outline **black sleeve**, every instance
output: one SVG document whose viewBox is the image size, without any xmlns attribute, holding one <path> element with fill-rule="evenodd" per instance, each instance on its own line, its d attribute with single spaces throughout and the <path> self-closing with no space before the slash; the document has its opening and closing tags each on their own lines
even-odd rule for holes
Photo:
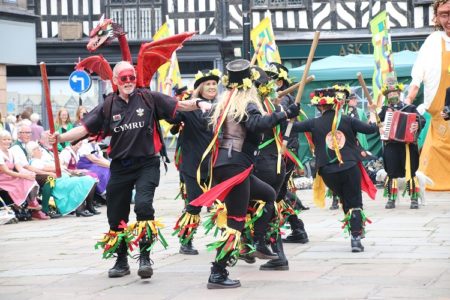
<svg viewBox="0 0 450 300">
<path fill-rule="evenodd" d="M 283 108 L 284 110 L 288 110 L 287 109 L 292 102 L 290 96 L 288 95 L 284 95 L 286 96 L 283 96 L 280 102 L 280 104 Z"/>
<path fill-rule="evenodd" d="M 300 121 L 295 121 L 293 125 L 292 130 L 294 132 L 311 132 L 314 126 L 314 119 L 308 119 L 310 120 L 306 120 L 299 122 Z"/>
<path fill-rule="evenodd" d="M 175 114 L 176 115 L 172 118 L 170 118 L 166 119 L 167 122 L 171 124 L 178 124 L 182 122 L 183 120 L 183 113 L 178 111 L 176 111 Z"/>
<path fill-rule="evenodd" d="M 104 118 L 103 111 L 103 102 L 96 107 L 84 116 L 81 122 L 88 132 L 92 134 L 96 134 L 103 129 Z"/>
<path fill-rule="evenodd" d="M 276 125 L 281 121 L 286 119 L 286 116 L 284 112 L 273 112 L 272 114 L 268 114 L 263 116 L 255 104 L 250 103 L 247 107 L 247 112 L 248 116 L 245 120 L 245 126 L 248 131 L 253 132 L 261 132 L 272 128 Z"/>
<path fill-rule="evenodd" d="M 386 106 L 382 106 L 382 108 L 378 115 L 380 119 L 381 122 L 384 122 L 385 117 L 386 113 L 388 107 Z"/>
<path fill-rule="evenodd" d="M 162 93 L 151 91 L 146 90 L 143 92 L 150 93 L 155 103 L 155 109 L 156 115 L 158 120 L 165 119 L 167 119 L 175 117 L 175 113 L 178 102 L 177 100 L 172 97 L 169 96 Z"/>
<path fill-rule="evenodd" d="M 344 116 L 350 120 L 352 129 L 354 132 L 358 132 L 366 134 L 376 133 L 378 130 L 378 128 L 376 124 L 370 123 L 366 123 L 359 120 L 355 118 L 348 117 Z"/>
</svg>

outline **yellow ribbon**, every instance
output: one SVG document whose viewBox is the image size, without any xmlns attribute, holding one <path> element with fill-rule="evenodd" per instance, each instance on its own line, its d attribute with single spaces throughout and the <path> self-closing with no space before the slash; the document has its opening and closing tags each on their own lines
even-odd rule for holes
<svg viewBox="0 0 450 300">
<path fill-rule="evenodd" d="M 333 143 L 333 147 L 336 155 L 340 165 L 341 164 L 344 163 L 343 162 L 339 147 L 339 145 L 336 137 L 336 133 L 338 117 L 339 112 L 340 108 L 339 104 L 338 104 L 335 110 L 335 113 L 334 118 L 332 124 L 331 132 Z"/>
<path fill-rule="evenodd" d="M 316 174 L 316 176 L 313 182 L 313 201 L 316 206 L 320 208 L 324 208 L 325 207 L 325 203 L 326 187 L 324 182 L 322 178 L 319 174 Z"/>
<path fill-rule="evenodd" d="M 405 144 L 406 150 L 405 148 L 406 152 L 405 173 L 405 180 L 407 181 L 411 180 L 412 176 L 411 171 L 410 154 L 409 147 L 409 143 Z"/>
<path fill-rule="evenodd" d="M 201 169 L 202 163 L 206 157 L 211 151 L 215 145 L 215 143 L 218 138 L 218 137 L 220 130 L 219 130 L 225 121 L 229 111 L 230 107 L 231 101 L 235 96 L 238 90 L 239 89 L 233 89 L 230 93 L 230 97 L 227 104 L 224 109 L 222 116 L 222 119 L 220 120 L 220 124 L 217 125 L 217 129 L 214 135 L 212 140 L 208 146 L 203 154 L 198 167 L 196 176 L 197 182 L 201 188 L 203 192 L 205 192 L 209 190 L 212 184 L 212 170 L 213 168 L 212 161 L 211 159 L 210 168 L 210 178 L 207 186 L 201 183 Z"/>
</svg>

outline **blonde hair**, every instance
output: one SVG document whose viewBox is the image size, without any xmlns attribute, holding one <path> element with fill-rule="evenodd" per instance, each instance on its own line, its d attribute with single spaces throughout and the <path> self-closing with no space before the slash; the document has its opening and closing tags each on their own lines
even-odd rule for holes
<svg viewBox="0 0 450 300">
<path fill-rule="evenodd" d="M 236 93 L 232 99 L 230 99 L 230 107 L 228 112 L 228 116 L 231 116 L 237 123 L 241 122 L 244 118 L 248 116 L 246 109 L 248 104 L 253 103 L 257 106 L 258 110 L 263 114 L 265 114 L 264 110 L 260 101 L 256 88 L 253 85 L 250 89 L 244 90 L 238 89 Z M 218 118 L 223 114 L 228 97 L 230 97 L 233 90 L 226 90 L 221 96 L 215 108 L 211 118 L 210 123 L 216 129 Z"/>
<path fill-rule="evenodd" d="M 80 115 L 81 115 L 81 111 L 83 110 L 87 112 L 86 113 L 88 112 L 86 107 L 82 106 L 79 106 L 76 111 L 76 121 L 78 124 L 81 120 Z"/>
<path fill-rule="evenodd" d="M 67 120 L 67 124 L 71 123 L 70 114 L 67 109 L 63 107 L 58 111 L 57 116 L 55 120 L 55 124 L 58 128 L 62 126 L 63 125 L 61 117 L 61 113 L 64 111 L 66 111 L 68 116 Z"/>
<path fill-rule="evenodd" d="M 211 81 L 215 81 L 217 83 L 216 96 L 217 98 L 218 88 L 218 84 L 215 80 L 211 79 L 203 82 L 199 84 L 197 88 L 192 92 L 191 99 L 200 98 L 200 97 L 203 98 L 202 92 L 204 87 L 206 83 L 206 82 Z"/>
</svg>

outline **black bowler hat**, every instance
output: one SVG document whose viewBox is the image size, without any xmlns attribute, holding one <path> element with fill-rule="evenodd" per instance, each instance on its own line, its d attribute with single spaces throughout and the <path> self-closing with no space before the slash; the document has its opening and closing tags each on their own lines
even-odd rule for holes
<svg viewBox="0 0 450 300">
<path fill-rule="evenodd" d="M 258 88 L 262 85 L 267 85 L 270 81 L 271 79 L 265 71 L 261 68 L 257 66 L 253 66 L 252 65 L 251 70 L 258 73 L 259 75 L 254 81 L 255 86 Z"/>
<path fill-rule="evenodd" d="M 206 69 L 199 71 L 198 72 L 195 76 L 194 89 L 195 89 L 202 83 L 209 80 L 213 80 L 217 82 L 218 83 L 220 79 L 221 74 L 219 70 L 217 69 L 210 70 Z"/>
<path fill-rule="evenodd" d="M 289 71 L 288 68 L 281 64 L 276 62 L 271 62 L 267 68 L 266 71 L 271 78 L 276 79 L 280 79 L 284 80 L 289 83 L 290 83 L 290 78 L 289 80 L 288 75 Z"/>
</svg>

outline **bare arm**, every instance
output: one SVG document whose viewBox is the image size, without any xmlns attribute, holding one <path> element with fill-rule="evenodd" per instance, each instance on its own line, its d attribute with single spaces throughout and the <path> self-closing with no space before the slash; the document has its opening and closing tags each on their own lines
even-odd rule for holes
<svg viewBox="0 0 450 300">
<path fill-rule="evenodd" d="M 35 178 L 35 174 L 33 173 L 24 173 L 16 172 L 12 170 L 9 169 L 5 164 L 1 164 L 0 167 L 0 173 L 3 173 L 12 177 L 21 178 L 30 180 L 34 180 Z"/>
<path fill-rule="evenodd" d="M 409 86 L 408 95 L 404 100 L 405 103 L 408 104 L 412 104 L 412 103 L 416 97 L 418 93 L 419 89 L 419 87 L 413 84 L 412 84 Z"/>
<path fill-rule="evenodd" d="M 190 100 L 178 101 L 177 108 L 178 111 L 192 111 L 197 109 L 201 109 L 202 111 L 206 111 L 212 108 L 210 107 L 212 106 L 210 102 L 205 100 L 199 101 L 199 99 L 192 99 Z"/>
<path fill-rule="evenodd" d="M 92 154 L 89 154 L 85 156 L 88 160 L 97 165 L 108 168 L 110 167 L 110 162 L 106 159 L 99 157 L 96 156 Z"/>
<path fill-rule="evenodd" d="M 56 132 L 52 135 L 49 135 L 49 140 L 50 144 L 53 144 L 57 142 L 65 142 L 70 141 L 77 140 L 83 137 L 88 134 L 88 132 L 84 126 L 78 126 L 63 134 L 58 134 L 60 133 Z"/>
</svg>

